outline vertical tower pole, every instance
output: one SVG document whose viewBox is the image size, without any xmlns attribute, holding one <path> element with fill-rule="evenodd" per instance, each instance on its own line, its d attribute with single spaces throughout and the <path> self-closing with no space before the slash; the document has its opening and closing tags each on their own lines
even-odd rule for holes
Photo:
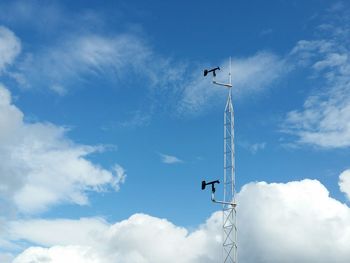
<svg viewBox="0 0 350 263">
<path fill-rule="evenodd" d="M 232 102 L 232 93 L 230 88 L 225 108 L 224 115 L 224 188 L 223 221 L 223 263 L 237 263 L 237 236 L 236 213 L 236 206 L 231 204 L 233 203 L 236 204 L 235 195 L 235 168 L 234 135 L 234 112 Z"/>
<path fill-rule="evenodd" d="M 208 184 L 212 186 L 212 191 L 211 200 L 215 203 L 223 204 L 223 263 L 237 263 L 237 230 L 236 209 L 235 184 L 235 160 L 234 137 L 234 113 L 232 101 L 231 62 L 231 56 L 230 59 L 229 84 L 216 81 L 216 70 L 220 70 L 220 66 L 209 70 L 204 70 L 204 77 L 209 73 L 213 72 L 213 84 L 214 84 L 228 88 L 228 95 L 224 112 L 224 188 L 223 194 L 224 192 L 223 200 L 221 201 L 215 199 L 215 184 L 220 182 L 218 180 L 210 182 L 202 181 L 202 190 L 204 190 Z"/>
</svg>

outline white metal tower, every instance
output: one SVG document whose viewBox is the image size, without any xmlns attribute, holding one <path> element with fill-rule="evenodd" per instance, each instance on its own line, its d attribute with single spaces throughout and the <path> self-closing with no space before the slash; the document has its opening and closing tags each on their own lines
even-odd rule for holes
<svg viewBox="0 0 350 263">
<path fill-rule="evenodd" d="M 223 226 L 223 263 L 237 263 L 237 234 L 236 211 L 235 188 L 235 168 L 234 135 L 234 112 L 232 102 L 232 93 L 230 87 L 225 108 L 224 115 L 224 183 Z"/>
<path fill-rule="evenodd" d="M 216 81 L 216 70 L 220 70 L 219 67 L 209 70 L 204 70 L 204 76 L 211 72 L 213 73 L 213 84 L 223 86 L 228 88 L 228 95 L 224 112 L 224 190 L 223 202 L 215 199 L 215 184 L 220 182 L 216 181 L 208 182 L 202 181 L 202 189 L 205 189 L 206 185 L 212 185 L 212 192 L 211 199 L 212 201 L 223 205 L 223 263 L 237 263 L 237 232 L 236 209 L 235 186 L 235 163 L 234 140 L 234 112 L 232 102 L 231 68 L 231 57 L 230 62 L 229 83 L 227 84 Z"/>
</svg>

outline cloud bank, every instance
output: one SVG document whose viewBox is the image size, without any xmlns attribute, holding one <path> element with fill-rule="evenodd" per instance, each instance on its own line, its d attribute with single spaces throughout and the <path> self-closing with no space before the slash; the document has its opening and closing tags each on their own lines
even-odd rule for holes
<svg viewBox="0 0 350 263">
<path fill-rule="evenodd" d="M 166 220 L 143 214 L 136 214 L 125 220 L 111 225 L 102 219 L 96 218 L 73 220 L 36 220 L 12 223 L 11 228 L 12 238 L 26 240 L 34 243 L 39 246 L 29 248 L 15 258 L 14 263 L 43 262 L 66 262 L 71 261 L 78 262 L 115 263 L 122 262 L 126 263 L 145 262 L 215 263 L 221 260 L 221 212 L 216 212 L 202 225 L 193 231 L 177 226 Z M 319 262 L 328 262 L 347 263 L 350 256 L 348 245 L 350 241 L 350 208 L 329 196 L 329 192 L 318 180 L 306 180 L 284 183 L 251 183 L 244 186 L 238 196 L 238 217 L 239 229 L 238 233 L 239 253 L 239 262 L 262 263 L 298 262 L 302 263 Z M 63 231 L 69 236 L 62 235 Z"/>
<path fill-rule="evenodd" d="M 71 261 L 78 262 L 178 262 L 213 262 L 220 253 L 220 247 L 221 237 L 219 233 L 215 233 L 217 222 L 221 218 L 219 214 L 213 215 L 205 224 L 195 231 L 190 233 L 184 228 L 176 226 L 165 219 L 162 219 L 143 214 L 135 214 L 128 219 L 112 225 L 100 220 L 84 219 L 76 221 L 70 220 L 64 222 L 60 220 L 54 222 L 30 222 L 26 226 L 33 225 L 29 234 L 22 225 L 21 230 L 27 233 L 26 239 L 45 245 L 50 245 L 54 238 L 57 245 L 50 248 L 37 247 L 29 248 L 15 259 L 14 262 L 45 262 L 44 259 L 53 262 L 67 262 Z M 70 239 L 65 237 L 56 230 L 68 230 L 73 231 Z M 73 235 L 76 228 L 81 222 L 85 222 L 80 229 L 84 234 Z M 43 230 L 50 230 L 52 234 L 57 236 L 48 240 Z M 208 253 L 208 247 L 212 253 Z M 44 227 L 40 224 L 44 223 Z M 40 243 L 37 241 L 45 241 Z"/>
</svg>

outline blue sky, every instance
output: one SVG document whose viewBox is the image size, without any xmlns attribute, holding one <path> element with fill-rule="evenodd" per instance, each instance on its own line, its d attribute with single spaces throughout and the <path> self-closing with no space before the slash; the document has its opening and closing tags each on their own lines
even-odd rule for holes
<svg viewBox="0 0 350 263">
<path fill-rule="evenodd" d="M 320 195 L 329 205 L 334 214 L 328 217 L 341 222 L 334 227 L 350 229 L 346 219 L 349 215 L 350 179 L 349 147 L 350 143 L 350 87 L 349 4 L 345 1 L 310 0 L 306 1 L 203 1 L 199 2 L 171 1 L 130 1 L 51 1 L 47 3 L 36 1 L 0 1 L 0 34 L 0 103 L 2 108 L 0 118 L 0 154 L 3 164 L 0 170 L 0 190 L 2 233 L 0 237 L 0 258 L 5 262 L 24 262 L 43 253 L 55 262 L 56 249 L 71 256 L 70 245 L 79 245 L 88 249 L 93 243 L 85 243 L 80 238 L 70 244 L 64 237 L 51 240 L 36 223 L 44 222 L 53 233 L 66 222 L 69 228 L 82 220 L 87 232 L 91 227 L 103 231 L 124 222 L 148 222 L 146 226 L 163 224 L 172 233 L 180 228 L 188 231 L 184 237 L 188 242 L 201 233 L 217 246 L 217 239 L 210 239 L 211 224 L 217 225 L 218 207 L 209 202 L 209 193 L 199 190 L 202 179 L 221 179 L 223 175 L 223 113 L 227 92 L 211 85 L 201 72 L 205 68 L 221 66 L 218 78 L 227 79 L 228 59 L 232 56 L 233 99 L 235 114 L 235 138 L 237 191 L 242 201 L 242 217 L 264 228 L 266 221 L 253 221 L 257 214 L 244 212 L 255 208 L 256 202 L 276 200 L 276 211 L 291 211 L 290 204 L 307 203 Z M 96 262 L 157 262 L 164 262 L 162 256 L 151 261 L 145 252 L 129 247 L 125 251 L 136 250 L 140 258 L 119 251 L 112 260 L 97 249 Z M 253 257 L 265 248 L 257 246 L 255 253 L 242 249 L 241 259 L 247 262 L 275 262 L 281 255 L 266 259 Z M 324 259 L 340 262 L 348 257 L 346 250 L 341 250 L 340 240 L 349 240 L 349 233 L 342 239 L 334 237 L 333 243 L 339 242 L 339 255 Z M 184 262 L 216 262 L 209 255 L 192 258 L 184 251 Z M 297 261 L 308 262 L 318 255 L 305 250 Z M 246 229 L 242 222 L 242 233 L 249 233 L 258 240 L 258 232 Z M 309 218 L 300 221 L 300 230 L 307 226 Z M 320 216 L 319 229 L 327 225 Z M 22 230 L 21 225 L 33 230 L 30 234 Z M 309 210 L 321 209 L 315 202 Z M 293 251 L 286 248 L 285 258 Z"/>
</svg>

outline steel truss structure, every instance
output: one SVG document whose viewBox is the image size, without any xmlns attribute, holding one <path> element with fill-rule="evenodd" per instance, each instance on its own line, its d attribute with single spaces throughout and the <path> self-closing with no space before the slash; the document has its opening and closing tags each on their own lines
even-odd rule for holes
<svg viewBox="0 0 350 263">
<path fill-rule="evenodd" d="M 235 183 L 235 165 L 234 130 L 234 111 L 232 103 L 231 60 L 231 57 L 230 60 L 229 83 L 225 83 L 216 81 L 216 71 L 220 70 L 220 66 L 209 70 L 204 70 L 204 77 L 211 73 L 213 74 L 213 84 L 228 88 L 228 95 L 224 112 L 224 179 L 223 200 L 220 201 L 215 199 L 215 184 L 220 184 L 219 180 L 212 181 L 210 182 L 202 181 L 202 190 L 206 189 L 206 186 L 210 185 L 212 190 L 211 199 L 214 203 L 222 204 L 223 208 L 223 263 L 237 263 L 237 231 L 236 208 Z"/>
<path fill-rule="evenodd" d="M 225 108 L 224 115 L 224 181 L 223 214 L 223 263 L 237 263 L 237 230 L 236 211 L 235 188 L 235 162 L 234 139 L 234 112 L 232 102 L 232 93 L 230 87 Z"/>
</svg>

